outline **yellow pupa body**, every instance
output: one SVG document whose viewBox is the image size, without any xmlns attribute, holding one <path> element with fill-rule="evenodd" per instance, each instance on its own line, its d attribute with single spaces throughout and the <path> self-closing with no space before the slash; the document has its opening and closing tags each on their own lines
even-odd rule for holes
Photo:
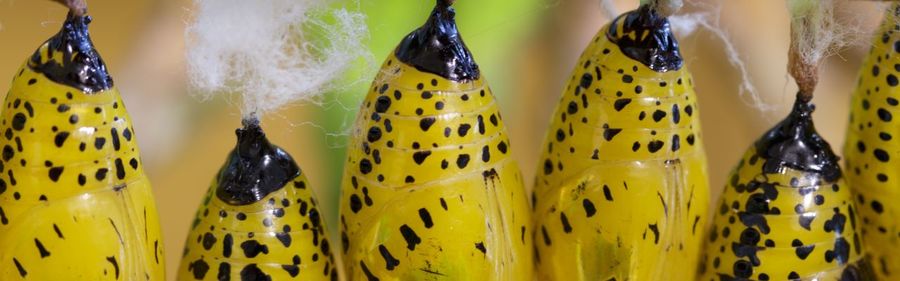
<svg viewBox="0 0 900 281">
<path fill-rule="evenodd" d="M 440 2 L 426 25 L 411 34 L 386 61 L 362 105 L 350 143 L 342 189 L 341 230 L 345 269 L 349 280 L 532 280 L 532 248 L 529 207 L 518 167 L 510 156 L 511 148 L 496 101 L 457 34 L 451 7 Z M 437 46 L 423 43 L 438 42 Z"/>
<path fill-rule="evenodd" d="M 697 105 L 690 74 L 681 65 L 681 59 L 666 20 L 643 5 L 639 10 L 625 14 L 600 31 L 582 56 L 557 109 L 546 138 L 534 190 L 534 236 L 539 280 L 694 280 L 704 234 L 709 198 L 705 155 L 702 146 Z M 658 56 L 648 61 L 640 52 L 656 48 Z M 628 26 L 633 22 L 654 27 L 645 29 Z"/>
<path fill-rule="evenodd" d="M 851 114 L 844 151 L 847 171 L 847 179 L 856 196 L 860 218 L 865 222 L 862 226 L 862 233 L 876 273 L 883 280 L 891 280 L 900 279 L 900 228 L 900 163 L 900 144 L 896 138 L 900 135 L 900 120 L 893 120 L 893 116 L 900 114 L 900 88 L 897 83 L 900 72 L 900 57 L 896 56 L 900 48 L 900 28 L 896 25 L 900 12 L 900 6 L 895 4 L 888 12 L 862 68 L 858 84 L 851 103 Z"/>
<path fill-rule="evenodd" d="M 857 218 L 858 208 L 843 178 L 835 156 L 828 145 L 816 132 L 811 119 L 813 105 L 798 99 L 791 114 L 750 147 L 731 175 L 713 219 L 700 280 L 777 280 L 830 281 L 878 280 L 873 275 L 863 247 L 860 226 L 865 223 Z"/>
<path fill-rule="evenodd" d="M 237 131 L 238 144 L 212 184 L 199 210 L 187 240 L 185 251 L 178 274 L 179 280 L 301 280 L 305 281 L 326 280 L 338 280 L 338 274 L 322 218 L 315 199 L 305 177 L 288 154 L 276 146 L 270 144 L 258 124 L 253 124 Z"/>
<path fill-rule="evenodd" d="M 0 114 L 2 161 L 0 177 L 0 280 L 164 280 L 164 257 L 157 212 L 149 182 L 143 171 L 133 128 L 118 91 L 113 87 L 102 61 L 90 42 L 87 29 L 90 18 L 69 15 L 61 32 L 46 42 L 17 73 Z"/>
</svg>

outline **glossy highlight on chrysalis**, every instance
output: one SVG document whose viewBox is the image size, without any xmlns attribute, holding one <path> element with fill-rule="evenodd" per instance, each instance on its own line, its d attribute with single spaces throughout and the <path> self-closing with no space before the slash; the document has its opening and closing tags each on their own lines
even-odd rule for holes
<svg viewBox="0 0 900 281">
<path fill-rule="evenodd" d="M 609 40 L 617 44 L 623 53 L 633 59 L 641 62 L 654 71 L 662 72 L 679 70 L 683 65 L 683 60 L 681 56 L 677 40 L 672 32 L 668 19 L 660 15 L 648 5 L 642 5 L 637 10 L 623 14 L 614 20 L 610 25 L 616 27 L 608 29 L 607 36 Z"/>
<path fill-rule="evenodd" d="M 398 60 L 413 66 L 421 71 L 435 74 L 452 81 L 461 82 L 480 79 L 480 71 L 472 55 L 463 42 L 456 25 L 455 18 L 456 11 L 450 6 L 451 1 L 437 0 L 437 5 L 428 20 L 424 25 L 407 36 L 400 44 L 395 53 Z"/>
<path fill-rule="evenodd" d="M 113 81 L 107 71 L 106 66 L 99 54 L 94 48 L 88 30 L 88 26 L 93 19 L 89 16 L 74 16 L 70 11 L 61 31 L 47 41 L 46 53 L 34 53 L 27 65 L 34 71 L 43 74 L 52 81 L 76 88 L 85 93 L 92 93 L 107 90 L 113 87 Z"/>
</svg>

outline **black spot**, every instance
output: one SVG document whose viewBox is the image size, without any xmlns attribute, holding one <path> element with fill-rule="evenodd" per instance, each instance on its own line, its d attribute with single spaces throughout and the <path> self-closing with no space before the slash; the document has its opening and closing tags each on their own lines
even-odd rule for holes
<svg viewBox="0 0 900 281">
<path fill-rule="evenodd" d="M 27 118 L 24 113 L 19 112 L 15 114 L 12 120 L 12 126 L 16 131 L 20 131 L 24 128 Z"/>
<path fill-rule="evenodd" d="M 586 89 L 590 87 L 590 86 L 593 82 L 593 78 L 591 74 L 589 73 L 585 73 L 582 77 L 580 83 L 580 85 L 581 87 Z"/>
<path fill-rule="evenodd" d="M 271 277 L 267 275 L 255 264 L 249 264 L 242 269 L 240 273 L 241 281 L 272 281 Z"/>
<path fill-rule="evenodd" d="M 244 253 L 245 257 L 249 258 L 253 258 L 262 253 L 267 255 L 269 251 L 267 246 L 259 243 L 255 240 L 249 240 L 242 242 L 241 247 Z"/>
<path fill-rule="evenodd" d="M 291 243 L 292 243 L 292 239 L 290 235 L 290 227 L 286 225 L 285 226 L 285 231 L 281 233 L 276 233 L 276 238 L 281 242 L 284 247 L 290 247 Z"/>
<path fill-rule="evenodd" d="M 374 126 L 369 129 L 367 136 L 367 140 L 370 142 L 375 142 L 379 140 L 382 136 L 382 132 L 380 128 L 376 126 Z"/>
<path fill-rule="evenodd" d="M 428 131 L 431 126 L 435 123 L 435 119 L 432 117 L 428 117 L 420 120 L 420 124 L 419 124 L 422 131 Z"/>
<path fill-rule="evenodd" d="M 353 213 L 357 213 L 361 210 L 362 206 L 362 203 L 360 197 L 356 194 L 352 194 L 350 197 L 350 206 L 351 210 Z"/>
<path fill-rule="evenodd" d="M 378 113 L 384 113 L 388 110 L 391 105 L 391 99 L 386 96 L 379 96 L 376 101 L 375 106 L 375 111 Z"/>
<path fill-rule="evenodd" d="M 664 142 L 663 142 L 659 140 L 654 140 L 650 142 L 649 142 L 647 146 L 649 152 L 654 153 L 661 149 L 664 145 Z"/>
<path fill-rule="evenodd" d="M 891 74 L 888 74 L 886 77 L 886 81 L 888 84 L 888 85 L 893 87 L 898 85 L 898 79 L 895 75 Z"/>
<path fill-rule="evenodd" d="M 372 170 L 372 163 L 367 159 L 363 159 L 360 161 L 359 168 L 361 173 L 365 175 L 365 174 L 369 174 Z"/>
<path fill-rule="evenodd" d="M 680 146 L 680 139 L 678 135 L 676 134 L 674 134 L 672 139 L 671 150 L 674 152 L 679 150 Z"/>
<path fill-rule="evenodd" d="M 753 268 L 752 264 L 748 261 L 744 260 L 739 260 L 734 263 L 733 268 L 733 272 L 735 276 L 735 277 L 742 278 L 748 278 L 752 276 L 753 272 Z"/>
<path fill-rule="evenodd" d="M 888 111 L 882 108 L 877 109 L 877 113 L 880 119 L 885 122 L 890 122 L 892 119 L 892 114 Z"/>
<path fill-rule="evenodd" d="M 575 101 L 571 101 L 568 105 L 567 110 L 568 114 L 573 114 L 577 113 L 579 107 L 577 103 Z"/>
<path fill-rule="evenodd" d="M 807 245 L 803 246 L 800 246 L 795 248 L 796 256 L 802 260 L 805 260 L 814 249 L 816 245 Z"/>
<path fill-rule="evenodd" d="M 206 233 L 205 233 L 202 239 L 202 245 L 206 250 L 210 250 L 214 245 L 217 240 L 213 234 L 208 232 Z"/>
<path fill-rule="evenodd" d="M 41 258 L 45 258 L 51 255 L 50 252 L 48 252 L 42 243 L 36 238 L 35 237 L 34 241 L 37 249 Z"/>
<path fill-rule="evenodd" d="M 475 243 L 475 248 L 482 252 L 484 254 L 486 254 L 486 248 L 483 242 L 479 242 Z"/>
<path fill-rule="evenodd" d="M 59 132 L 55 137 L 55 145 L 58 147 L 62 147 L 69 134 L 68 132 Z"/>
<path fill-rule="evenodd" d="M 501 141 L 497 146 L 497 149 L 502 153 L 507 153 L 507 149 L 508 149 L 507 145 L 505 141 Z"/>
<path fill-rule="evenodd" d="M 129 165 L 134 169 L 137 169 L 138 167 L 138 160 L 134 158 L 133 158 L 129 161 Z"/>
<path fill-rule="evenodd" d="M 656 110 L 653 114 L 652 117 L 656 123 L 663 119 L 667 115 L 666 112 L 660 110 Z"/>
<path fill-rule="evenodd" d="M 420 244 L 422 242 L 421 238 L 407 225 L 405 224 L 400 227 L 400 231 L 402 235 L 407 243 L 407 248 L 412 251 L 415 250 L 416 245 Z"/>
<path fill-rule="evenodd" d="M 680 121 L 680 112 L 677 104 L 674 104 L 672 108 L 672 119 L 675 124 L 678 124 Z"/>
<path fill-rule="evenodd" d="M 885 141 L 888 141 L 892 139 L 892 135 L 889 134 L 885 132 L 881 132 L 880 134 L 879 132 L 879 138 Z"/>
<path fill-rule="evenodd" d="M 485 122 L 484 124 L 483 116 L 479 115 L 477 117 L 477 122 L 479 134 L 480 134 L 484 135 L 486 131 Z"/>
<path fill-rule="evenodd" d="M 300 268 L 296 265 L 295 264 L 293 265 L 282 265 L 282 269 L 283 269 L 292 277 L 296 277 L 299 273 Z"/>
<path fill-rule="evenodd" d="M 560 212 L 560 218 L 564 232 L 569 233 L 573 232 L 572 231 L 572 228 L 569 222 L 567 217 L 564 212 Z"/>
<path fill-rule="evenodd" d="M 879 161 L 884 162 L 888 162 L 890 157 L 889 156 L 887 152 L 881 149 L 874 149 L 873 152 L 874 155 Z"/>
<path fill-rule="evenodd" d="M 49 174 L 48 172 L 49 177 L 52 181 L 57 182 L 59 179 L 64 169 L 64 167 L 54 167 L 49 169 Z"/>
<path fill-rule="evenodd" d="M 34 85 L 37 81 L 36 79 L 32 78 L 33 79 L 29 79 L 28 83 L 29 87 L 30 85 Z"/>
<path fill-rule="evenodd" d="M 490 159 L 490 150 L 488 146 L 484 146 L 483 149 L 482 154 L 482 158 L 483 162 L 488 162 Z"/>
<path fill-rule="evenodd" d="M 199 259 L 189 264 L 188 270 L 193 273 L 194 278 L 197 280 L 203 280 L 209 269 L 210 268 L 208 264 L 202 259 Z"/>
<path fill-rule="evenodd" d="M 231 234 L 229 233 L 230 234 L 226 234 L 223 240 L 223 256 L 227 258 L 231 256 L 232 252 L 233 242 L 233 238 Z"/>
<path fill-rule="evenodd" d="M 659 240 L 659 232 L 658 225 L 656 224 L 649 224 L 648 227 L 654 235 L 654 244 L 658 244 Z"/>
<path fill-rule="evenodd" d="M 471 127 L 471 125 L 467 124 L 461 124 L 458 129 L 458 131 L 457 131 L 459 136 L 462 137 L 466 136 L 468 131 Z"/>
<path fill-rule="evenodd" d="M 433 226 L 433 222 L 431 217 L 430 214 L 426 208 L 420 208 L 418 211 L 419 216 L 423 223 L 426 228 L 430 228 Z"/>
<path fill-rule="evenodd" d="M 596 209 L 593 203 L 589 199 L 585 198 L 582 202 L 583 202 L 583 206 L 586 214 L 586 217 L 591 217 L 596 214 Z"/>
<path fill-rule="evenodd" d="M 360 261 L 360 265 L 361 269 L 367 278 L 368 281 L 379 281 L 379 279 L 373 275 L 373 274 L 368 268 L 363 261 Z"/>
<path fill-rule="evenodd" d="M 613 197 L 611 193 L 611 191 L 607 185 L 604 185 L 603 188 L 604 195 L 606 200 L 609 201 L 614 201 Z"/>
<path fill-rule="evenodd" d="M 120 148 L 120 143 L 117 129 L 116 128 L 112 128 L 111 130 L 111 134 L 112 142 L 114 148 L 117 152 Z"/>
<path fill-rule="evenodd" d="M 457 159 L 456 162 L 457 166 L 461 169 L 466 167 L 470 159 L 470 156 L 467 154 L 460 154 Z M 551 165 L 551 170 L 552 168 L 552 163 Z"/>
<path fill-rule="evenodd" d="M 617 99 L 614 103 L 614 109 L 617 111 L 621 111 L 626 106 L 630 103 L 631 103 L 631 99 L 625 98 L 621 99 Z"/>
<path fill-rule="evenodd" d="M 427 99 L 425 100 L 432 98 L 433 94 L 429 91 L 423 91 L 421 95 L 422 99 Z"/>
<path fill-rule="evenodd" d="M 547 175 L 551 174 L 553 171 L 553 164 L 551 160 L 547 159 L 544 163 L 544 174 Z"/>
<path fill-rule="evenodd" d="M 633 81 L 633 77 L 627 74 L 622 77 L 622 81 L 626 83 L 632 83 Z"/>
<path fill-rule="evenodd" d="M 120 157 L 115 160 L 116 172 L 116 174 L 118 179 L 121 180 L 125 178 L 126 173 L 123 162 Z"/>
<path fill-rule="evenodd" d="M 105 138 L 101 137 L 97 137 L 99 138 L 96 138 L 94 144 L 95 148 L 99 150 L 100 148 L 101 150 L 105 143 Z"/>
<path fill-rule="evenodd" d="M 883 213 L 883 208 L 882 204 L 878 201 L 877 200 L 873 200 L 870 205 L 875 212 L 879 214 Z"/>
<path fill-rule="evenodd" d="M 610 141 L 618 134 L 623 130 L 621 129 L 615 129 L 605 128 L 603 134 L 604 138 L 606 141 Z"/>
<path fill-rule="evenodd" d="M 61 113 L 67 112 L 70 108 L 69 106 L 65 104 L 62 104 L 58 106 L 57 110 Z"/>
<path fill-rule="evenodd" d="M 420 165 L 426 160 L 428 156 L 430 156 L 432 152 L 430 151 L 418 151 L 413 154 L 413 158 L 416 164 Z"/>
<path fill-rule="evenodd" d="M 400 261 L 393 257 L 385 246 L 382 244 L 383 245 L 379 245 L 379 251 L 385 261 L 387 270 L 391 271 L 397 266 L 400 264 Z"/>
</svg>

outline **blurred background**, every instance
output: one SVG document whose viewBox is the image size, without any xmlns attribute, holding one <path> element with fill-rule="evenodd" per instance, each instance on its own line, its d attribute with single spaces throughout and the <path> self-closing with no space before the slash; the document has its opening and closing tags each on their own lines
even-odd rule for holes
<svg viewBox="0 0 900 281">
<path fill-rule="evenodd" d="M 170 280 L 174 275 L 187 231 L 201 197 L 235 142 L 234 130 L 241 124 L 238 106 L 222 99 L 203 103 L 189 95 L 184 66 L 184 28 L 191 18 L 191 0 L 90 0 L 90 13 L 95 18 L 90 30 L 96 46 L 107 63 L 134 120 L 146 170 L 154 186 L 165 236 Z M 610 21 L 599 0 L 460 0 L 456 5 L 459 28 L 499 100 L 511 138 L 513 155 L 518 160 L 528 183 L 532 182 L 545 130 L 570 72 L 582 50 L 602 25 Z M 750 93 L 741 94 L 742 73 L 729 62 L 725 44 L 716 33 L 701 27 L 694 32 L 678 34 L 687 66 L 693 73 L 699 101 L 714 198 L 719 194 L 728 172 L 751 143 L 789 111 L 796 87 L 786 74 L 787 52 L 789 41 L 789 18 L 784 1 L 732 0 L 687 0 L 688 5 L 679 14 L 705 15 L 709 23 L 726 33 L 746 66 L 748 77 L 766 108 L 751 105 Z M 319 195 L 333 237 L 337 233 L 337 203 L 347 132 L 369 83 L 364 81 L 345 93 L 334 93 L 321 104 L 295 104 L 265 118 L 263 123 L 272 141 L 293 154 Z M 815 100 L 818 109 L 815 118 L 819 130 L 839 154 L 848 117 L 848 104 L 864 54 L 868 51 L 870 38 L 887 6 L 865 1 L 840 1 L 836 14 L 856 29 L 855 44 L 824 61 Z M 23 0 L 0 0 L 0 89 L 7 89 L 16 70 L 43 41 L 58 31 L 68 9 L 49 1 Z M 371 35 L 365 39 L 378 65 L 406 34 L 419 26 L 428 16 L 434 0 L 389 0 L 359 1 L 339 0 L 334 4 L 366 13 Z M 615 10 L 626 11 L 636 7 L 639 0 L 614 0 Z M 359 66 L 363 80 L 371 80 L 376 70 L 373 66 Z"/>
</svg>

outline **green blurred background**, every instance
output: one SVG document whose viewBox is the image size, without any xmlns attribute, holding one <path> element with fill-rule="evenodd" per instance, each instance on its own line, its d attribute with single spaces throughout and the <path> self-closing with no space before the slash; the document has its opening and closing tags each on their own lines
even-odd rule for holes
<svg viewBox="0 0 900 281">
<path fill-rule="evenodd" d="M 184 64 L 184 27 L 191 17 L 191 0 L 91 0 L 88 7 L 95 20 L 91 28 L 93 40 L 109 66 L 133 119 L 147 172 L 154 186 L 164 230 L 170 278 L 177 267 L 185 235 L 201 197 L 235 141 L 234 130 L 239 126 L 240 112 L 234 103 L 223 99 L 203 103 L 188 95 Z M 458 0 L 456 5 L 459 29 L 498 98 L 510 133 L 514 156 L 519 162 L 527 183 L 532 181 L 545 129 L 573 65 L 588 42 L 607 20 L 599 0 Z M 732 0 L 690 0 L 682 13 L 707 13 L 711 22 L 729 34 L 741 58 L 747 61 L 748 73 L 762 100 L 773 109 L 761 110 L 748 104 L 749 96 L 739 94 L 740 73 L 728 63 L 724 45 L 713 33 L 702 28 L 691 34 L 678 34 L 687 65 L 694 73 L 701 110 L 714 196 L 718 194 L 728 171 L 750 143 L 788 111 L 795 89 L 785 70 L 789 38 L 788 19 L 784 1 Z M 297 104 L 266 116 L 263 124 L 273 142 L 282 146 L 294 156 L 316 189 L 333 235 L 337 233 L 337 203 L 347 133 L 359 103 L 380 62 L 406 34 L 424 22 L 435 2 L 431 0 L 341 0 L 333 5 L 365 12 L 371 35 L 365 39 L 375 60 L 370 66 L 361 64 L 347 80 L 356 90 L 330 94 L 321 105 Z M 820 131 L 836 148 L 842 145 L 849 99 L 862 57 L 868 49 L 869 33 L 875 28 L 886 5 L 871 2 L 840 3 L 836 14 L 859 28 L 856 45 L 825 61 L 816 99 L 818 111 L 815 118 Z M 36 47 L 58 30 L 67 9 L 49 1 L 27 0 L 0 0 L 0 77 L 11 77 Z M 615 0 L 615 7 L 621 11 L 635 8 L 639 0 Z M 0 89 L 8 89 L 10 79 L 0 79 Z"/>
</svg>

